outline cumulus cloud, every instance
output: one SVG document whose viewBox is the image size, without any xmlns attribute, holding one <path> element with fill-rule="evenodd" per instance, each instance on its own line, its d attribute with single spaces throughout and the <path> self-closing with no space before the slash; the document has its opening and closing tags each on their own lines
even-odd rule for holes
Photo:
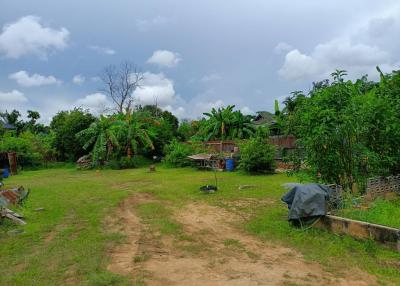
<svg viewBox="0 0 400 286">
<path fill-rule="evenodd" d="M 136 21 L 136 25 L 138 30 L 142 32 L 144 32 L 152 28 L 153 27 L 160 26 L 168 23 L 169 21 L 169 19 L 165 17 L 159 16 L 155 16 L 157 17 L 146 19 L 140 19 Z"/>
<path fill-rule="evenodd" d="M 173 106 L 169 105 L 165 106 L 164 105 L 163 109 L 168 111 L 174 114 L 178 119 L 182 119 L 185 118 L 186 114 L 186 109 L 184 107 L 180 106 L 179 106 L 175 108 Z"/>
<path fill-rule="evenodd" d="M 10 92 L 4 92 L 0 91 L 0 102 L 2 105 L 5 104 L 17 104 L 26 102 L 29 100 L 23 95 L 25 94 L 17 90 L 13 90 Z"/>
<path fill-rule="evenodd" d="M 22 70 L 15 73 L 13 73 L 9 75 L 9 79 L 15 80 L 20 86 L 27 87 L 39 86 L 48 85 L 59 84 L 62 82 L 53 76 L 45 76 L 38 74 L 34 73 L 36 74 L 29 75 L 25 70 Z"/>
<path fill-rule="evenodd" d="M 400 47 L 400 41 L 394 39 L 392 35 L 400 33 L 400 22 L 399 17 L 394 17 L 392 13 L 388 15 L 378 16 L 368 19 L 364 23 L 354 30 L 326 42 L 318 44 L 308 53 L 304 53 L 297 49 L 292 49 L 286 53 L 283 64 L 278 73 L 281 77 L 287 80 L 318 79 L 327 78 L 332 71 L 336 69 L 344 69 L 348 71 L 351 78 L 367 74 L 376 76 L 375 67 L 379 66 L 386 72 L 390 72 L 394 69 L 399 69 L 399 61 L 395 61 L 397 52 Z M 400 10 L 398 8 L 394 13 L 399 16 Z M 389 34 L 385 31 L 391 31 Z"/>
<path fill-rule="evenodd" d="M 89 46 L 89 50 L 90 49 L 100 54 L 108 55 L 112 55 L 116 54 L 116 51 L 113 49 L 107 47 L 103 47 L 95 45 L 91 45 L 93 46 Z"/>
<path fill-rule="evenodd" d="M 175 66 L 182 60 L 179 54 L 166 50 L 158 50 L 153 53 L 153 55 L 146 61 L 149 63 L 158 65 L 164 67 L 168 67 L 170 68 Z"/>
<path fill-rule="evenodd" d="M 89 109 L 92 114 L 98 115 L 107 112 L 110 108 L 111 104 L 106 95 L 105 95 L 101 93 L 93 93 L 95 94 L 90 94 L 84 97 L 79 99 L 75 102 L 75 106 L 81 107 L 85 109 Z"/>
<path fill-rule="evenodd" d="M 143 105 L 151 105 L 156 103 L 161 107 L 174 104 L 176 99 L 174 84 L 172 80 L 168 78 L 162 73 L 156 74 L 148 72 L 143 73 L 144 78 L 141 84 L 140 88 L 138 88 L 134 91 L 133 96 L 137 102 Z"/>
<path fill-rule="evenodd" d="M 80 85 L 84 83 L 86 79 L 85 78 L 85 77 L 79 74 L 77 75 L 76 75 L 72 78 L 72 82 L 75 84 Z"/>
<path fill-rule="evenodd" d="M 23 56 L 30 55 L 35 55 L 42 59 L 46 59 L 49 52 L 56 50 L 61 50 L 67 47 L 67 44 L 70 33 L 66 28 L 55 29 L 42 25 L 39 17 L 33 16 L 25 16 L 12 23 L 4 25 L 0 37 L 0 54 L 4 55 L 5 57 L 17 59 Z"/>
<path fill-rule="evenodd" d="M 247 106 L 244 106 L 244 107 L 240 109 L 243 114 L 246 115 L 252 115 L 256 113 L 252 110 L 252 109 Z"/>
<path fill-rule="evenodd" d="M 274 51 L 275 53 L 280 54 L 287 52 L 293 49 L 293 47 L 289 44 L 285 42 L 281 42 L 279 43 L 275 46 Z"/>
</svg>

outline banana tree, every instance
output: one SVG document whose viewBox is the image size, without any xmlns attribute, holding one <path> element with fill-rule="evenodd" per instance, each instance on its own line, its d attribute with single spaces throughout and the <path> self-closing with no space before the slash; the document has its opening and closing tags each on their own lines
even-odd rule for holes
<svg viewBox="0 0 400 286">
<path fill-rule="evenodd" d="M 203 132 L 204 131 L 206 138 L 204 139 L 209 140 L 213 138 L 215 139 L 219 139 L 223 140 L 227 138 L 229 131 L 230 126 L 232 122 L 234 105 L 229 105 L 225 108 L 217 108 L 219 109 L 212 108 L 211 113 L 202 113 L 208 117 L 207 124 L 205 124 Z"/>
<path fill-rule="evenodd" d="M 117 123 L 118 125 L 119 135 L 122 139 L 120 140 L 125 143 L 126 156 L 130 159 L 137 151 L 137 149 L 140 144 L 144 146 L 153 149 L 155 148 L 151 139 L 151 132 L 149 129 L 149 125 L 158 123 L 149 118 L 145 118 L 140 114 L 136 112 L 126 114 L 119 114 Z"/>
<path fill-rule="evenodd" d="M 241 111 L 236 111 L 233 113 L 232 124 L 231 133 L 230 135 L 231 139 L 243 139 L 252 137 L 255 133 L 256 129 L 254 125 L 251 122 L 251 116 L 247 116 L 243 115 Z"/>
<path fill-rule="evenodd" d="M 113 148 L 119 146 L 119 144 L 116 135 L 116 126 L 115 121 L 111 118 L 101 116 L 98 120 L 92 123 L 88 128 L 77 133 L 76 136 L 81 139 L 84 143 L 83 149 L 87 150 L 88 148 L 92 146 L 92 158 L 93 164 L 101 164 L 108 159 L 113 150 Z"/>
</svg>

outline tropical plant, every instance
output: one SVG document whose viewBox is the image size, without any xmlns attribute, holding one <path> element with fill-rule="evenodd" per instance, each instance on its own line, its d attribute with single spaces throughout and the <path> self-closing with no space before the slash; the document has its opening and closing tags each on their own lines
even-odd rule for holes
<svg viewBox="0 0 400 286">
<path fill-rule="evenodd" d="M 100 118 L 91 124 L 88 128 L 77 133 L 76 136 L 78 138 L 84 143 L 83 148 L 86 150 L 92 147 L 92 157 L 93 165 L 102 165 L 105 161 L 109 159 L 114 147 L 118 147 L 119 145 L 116 134 L 117 125 L 114 118 L 109 118 L 104 116 L 100 116 Z"/>
<path fill-rule="evenodd" d="M 147 125 L 152 124 L 158 124 L 150 118 L 143 117 L 143 113 L 133 112 L 126 114 L 118 114 L 116 117 L 117 121 L 115 123 L 118 127 L 119 138 L 124 142 L 123 146 L 125 146 L 126 156 L 129 160 L 137 152 L 139 144 L 142 144 L 142 146 L 154 149 L 154 146 L 149 134 L 150 132 Z"/>
<path fill-rule="evenodd" d="M 381 87 L 391 83 L 393 88 L 399 87 L 400 80 L 395 85 L 391 80 L 391 76 L 382 76 L 379 85 L 371 84 L 365 76 L 354 82 L 344 80 L 345 71 L 338 70 L 331 74 L 333 78 L 332 84 L 327 81 L 322 85 L 313 89 L 307 98 L 303 97 L 300 105 L 296 106 L 292 115 L 294 133 L 299 138 L 298 143 L 302 145 L 305 151 L 305 162 L 315 177 L 327 183 L 337 183 L 347 188 L 353 188 L 355 183 L 363 187 L 368 176 L 383 175 L 399 172 L 400 168 L 400 152 L 397 147 L 400 137 L 400 117 L 398 111 L 395 97 L 389 96 L 390 92 Z"/>
<path fill-rule="evenodd" d="M 208 119 L 204 132 L 206 133 L 206 140 L 215 139 L 220 139 L 222 140 L 227 139 L 228 135 L 229 127 L 233 119 L 233 113 L 234 105 L 229 105 L 225 108 L 217 108 L 219 109 L 212 108 L 211 113 L 203 113 Z"/>
<path fill-rule="evenodd" d="M 251 122 L 252 117 L 247 115 L 243 115 L 240 111 L 234 111 L 233 114 L 231 122 L 232 126 L 229 131 L 230 133 L 230 138 L 233 139 L 242 139 L 249 138 L 254 135 L 256 129 L 254 125 Z"/>
<path fill-rule="evenodd" d="M 255 127 L 251 123 L 252 117 L 247 115 L 243 115 L 241 111 L 234 111 L 234 105 L 230 105 L 225 108 L 217 108 L 219 109 L 212 108 L 211 113 L 203 113 L 207 117 L 199 121 L 199 130 L 195 137 L 205 141 L 212 140 L 243 139 L 251 137 L 255 131 Z"/>
</svg>

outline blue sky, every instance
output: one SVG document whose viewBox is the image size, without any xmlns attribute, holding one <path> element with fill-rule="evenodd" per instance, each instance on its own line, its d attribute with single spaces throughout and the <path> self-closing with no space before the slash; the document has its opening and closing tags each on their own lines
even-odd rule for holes
<svg viewBox="0 0 400 286">
<path fill-rule="evenodd" d="M 313 81 L 325 78 L 336 68 L 347 69 L 351 78 L 368 73 L 371 78 L 376 78 L 375 66 L 379 65 L 386 72 L 399 68 L 400 34 L 400 7 L 397 1 L 340 0 L 334 1 L 299 0 L 261 1 L 165 1 L 49 1 L 36 1 L 0 0 L 0 110 L 16 108 L 22 111 L 33 109 L 41 112 L 43 122 L 48 122 L 56 112 L 78 106 L 90 109 L 98 114 L 110 103 L 106 96 L 100 93 L 102 84 L 98 77 L 104 67 L 127 60 L 137 65 L 145 75 L 144 86 L 133 94 L 139 104 L 153 103 L 156 97 L 160 106 L 173 112 L 180 118 L 196 118 L 212 107 L 234 104 L 246 113 L 273 109 L 274 99 L 282 100 L 293 90 L 308 90 Z"/>
</svg>

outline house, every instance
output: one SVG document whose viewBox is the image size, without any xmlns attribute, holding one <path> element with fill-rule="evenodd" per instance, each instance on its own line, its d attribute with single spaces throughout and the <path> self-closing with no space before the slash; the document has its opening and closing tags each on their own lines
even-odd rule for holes
<svg viewBox="0 0 400 286">
<path fill-rule="evenodd" d="M 272 125 L 276 123 L 273 117 L 274 115 L 271 113 L 267 111 L 259 111 L 255 113 L 257 114 L 256 115 L 252 122 L 254 125 L 259 126 L 267 126 Z"/>
<path fill-rule="evenodd" d="M 7 123 L 7 122 L 0 118 L 0 128 L 6 129 L 9 130 L 13 130 L 17 128 L 12 124 Z"/>
</svg>

